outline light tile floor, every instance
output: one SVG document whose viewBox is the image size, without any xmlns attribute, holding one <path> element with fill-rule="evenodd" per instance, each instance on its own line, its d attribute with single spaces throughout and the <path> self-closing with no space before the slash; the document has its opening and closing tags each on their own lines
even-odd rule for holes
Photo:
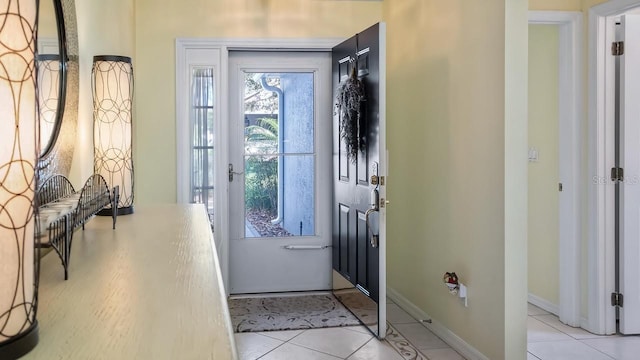
<svg viewBox="0 0 640 360">
<path fill-rule="evenodd" d="M 401 356 L 389 342 L 376 340 L 363 326 L 350 327 L 272 332 L 250 333 L 235 334 L 240 360 L 296 360 L 300 359 L 311 360 L 400 360 L 413 358 Z M 582 329 L 570 327 L 561 323 L 556 316 L 530 304 L 528 310 L 528 360 L 640 360 L 640 336 L 600 336 L 592 334 Z M 418 359 L 440 360 L 464 360 L 464 358 L 394 303 L 389 302 L 387 309 L 388 321 L 407 341 L 425 357 L 418 355 Z"/>
<path fill-rule="evenodd" d="M 388 322 L 423 355 L 403 357 L 388 341 L 379 341 L 365 328 L 361 326 L 293 331 L 246 333 L 235 334 L 237 348 L 241 360 L 287 360 L 291 359 L 320 360 L 334 360 L 338 359 L 359 360 L 393 360 L 416 359 L 445 360 L 464 360 L 464 358 L 394 303 L 389 302 L 387 306 Z"/>
<path fill-rule="evenodd" d="M 601 336 L 592 334 L 582 329 L 570 327 L 561 323 L 556 316 L 545 311 L 529 303 L 528 308 L 528 360 L 632 360 L 640 359 L 640 336 Z"/>
</svg>

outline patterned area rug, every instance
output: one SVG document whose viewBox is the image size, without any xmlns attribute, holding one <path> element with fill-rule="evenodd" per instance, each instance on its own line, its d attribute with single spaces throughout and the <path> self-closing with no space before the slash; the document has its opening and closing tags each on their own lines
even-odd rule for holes
<svg viewBox="0 0 640 360">
<path fill-rule="evenodd" d="M 248 298 L 230 299 L 228 302 L 235 333 L 246 332 L 276 331 L 332 327 L 351 326 L 360 324 L 356 317 L 350 312 L 332 295 L 309 295 L 282 297 Z"/>
</svg>

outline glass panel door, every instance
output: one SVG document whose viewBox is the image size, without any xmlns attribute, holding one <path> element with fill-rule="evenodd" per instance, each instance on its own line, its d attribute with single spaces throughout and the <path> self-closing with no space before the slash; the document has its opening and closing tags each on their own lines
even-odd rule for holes
<svg viewBox="0 0 640 360">
<path fill-rule="evenodd" d="M 330 210 L 331 188 L 331 144 L 330 55 L 326 53 L 303 53 L 231 52 L 229 63 L 229 125 L 230 129 L 229 146 L 230 161 L 229 172 L 230 259 L 229 263 L 230 289 L 231 294 L 331 289 L 331 225 Z"/>
</svg>

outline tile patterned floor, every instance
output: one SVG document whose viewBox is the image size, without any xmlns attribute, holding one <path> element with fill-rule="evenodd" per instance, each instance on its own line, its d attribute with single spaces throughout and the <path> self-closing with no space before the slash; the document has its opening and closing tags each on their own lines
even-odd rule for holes
<svg viewBox="0 0 640 360">
<path fill-rule="evenodd" d="M 640 336 L 601 336 L 592 334 L 582 329 L 570 327 L 561 323 L 556 316 L 545 311 L 529 303 L 528 308 L 528 360 L 634 360 L 640 358 Z"/>
<path fill-rule="evenodd" d="M 390 302 L 387 306 L 388 320 L 391 326 L 385 341 L 378 341 L 363 326 L 290 331 L 235 334 L 240 360 L 337 360 L 464 360 L 464 358 L 394 303 Z M 640 336 L 598 336 L 581 329 L 573 328 L 562 324 L 556 316 L 529 304 L 528 311 L 528 360 L 635 360 L 640 358 Z"/>
<path fill-rule="evenodd" d="M 391 326 L 385 341 L 380 341 L 371 335 L 367 329 L 361 326 L 275 332 L 243 333 L 235 334 L 237 348 L 241 360 L 286 360 L 290 359 L 321 360 L 328 359 L 371 360 L 464 360 L 461 356 L 395 304 L 390 302 L 387 306 L 388 320 Z"/>
</svg>

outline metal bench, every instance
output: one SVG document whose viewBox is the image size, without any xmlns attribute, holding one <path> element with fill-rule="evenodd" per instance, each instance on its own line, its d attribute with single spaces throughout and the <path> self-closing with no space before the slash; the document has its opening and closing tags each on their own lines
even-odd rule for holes
<svg viewBox="0 0 640 360">
<path fill-rule="evenodd" d="M 94 173 L 85 183 L 80 192 L 76 192 L 69 180 L 61 175 L 55 175 L 46 180 L 38 189 L 36 198 L 38 209 L 38 218 L 35 233 L 37 247 L 46 248 L 53 248 L 60 258 L 64 269 L 65 280 L 68 279 L 68 269 L 73 233 L 79 227 L 84 228 L 84 224 L 101 210 L 110 205 L 115 209 L 118 202 L 119 190 L 117 186 L 110 190 L 102 176 Z M 113 221 L 113 229 L 115 229 L 117 212 L 115 210 L 112 215 Z"/>
</svg>

